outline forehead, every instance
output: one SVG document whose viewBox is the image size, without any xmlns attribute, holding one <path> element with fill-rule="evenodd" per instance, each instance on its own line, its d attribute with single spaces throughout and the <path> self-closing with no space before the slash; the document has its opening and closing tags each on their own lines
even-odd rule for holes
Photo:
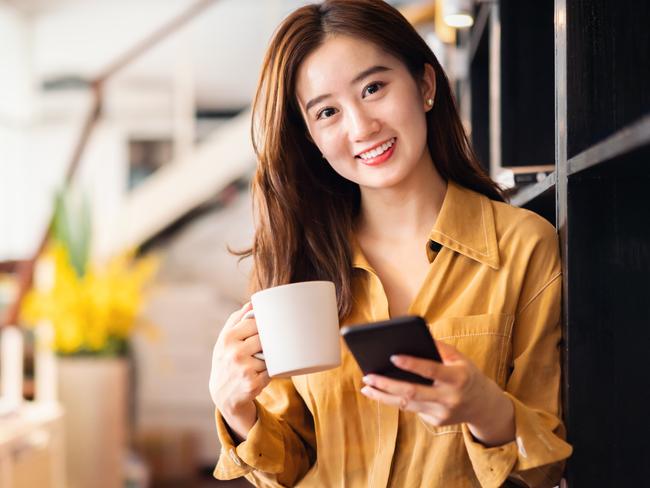
<svg viewBox="0 0 650 488">
<path fill-rule="evenodd" d="M 403 66 L 397 59 L 369 41 L 348 36 L 341 35 L 327 36 L 325 41 L 315 50 L 307 56 L 300 66 L 297 73 L 297 95 L 302 103 L 313 96 L 325 93 L 331 93 L 339 88 L 346 88 L 359 72 L 369 67 L 377 65 L 385 66 L 395 70 Z"/>
</svg>

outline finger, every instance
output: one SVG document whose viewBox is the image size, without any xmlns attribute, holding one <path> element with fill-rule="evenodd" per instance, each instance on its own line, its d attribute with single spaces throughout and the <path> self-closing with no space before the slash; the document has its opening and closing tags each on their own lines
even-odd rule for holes
<svg viewBox="0 0 650 488">
<path fill-rule="evenodd" d="M 243 340 L 244 344 L 243 349 L 248 355 L 252 356 L 257 353 L 263 352 L 259 334 L 255 334 Z"/>
<path fill-rule="evenodd" d="M 392 379 L 381 375 L 367 375 L 363 377 L 363 382 L 367 385 L 386 393 L 410 400 L 423 401 L 436 401 L 438 397 L 438 392 L 429 386 L 421 385 L 409 382 Z"/>
<path fill-rule="evenodd" d="M 242 308 L 232 313 L 227 320 L 224 326 L 224 329 L 229 329 L 235 326 L 241 321 L 243 317 L 248 311 L 252 310 L 252 306 L 251 302 L 247 302 Z"/>
<path fill-rule="evenodd" d="M 253 309 L 249 309 L 243 316 L 240 321 L 248 320 L 248 319 L 256 317 Z"/>
<path fill-rule="evenodd" d="M 251 355 L 249 360 L 248 358 L 245 363 L 245 367 L 249 367 L 253 369 L 258 373 L 261 373 L 266 371 L 267 369 L 265 361 L 260 360 L 252 356 Z"/>
<path fill-rule="evenodd" d="M 449 411 L 444 406 L 434 403 L 428 404 L 426 410 L 419 411 L 419 414 L 423 421 L 434 426 L 450 425 L 459 422 L 455 419 L 452 419 L 449 415 Z"/>
<path fill-rule="evenodd" d="M 231 372 L 233 376 L 245 379 L 250 377 L 249 373 L 253 371 L 257 374 L 266 370 L 267 368 L 265 361 L 259 360 L 243 350 L 243 342 L 240 342 L 226 357 L 221 365 L 221 370 L 225 369 Z M 213 363 L 213 370 L 216 368 L 215 363 Z"/>
<path fill-rule="evenodd" d="M 456 348 L 451 345 L 441 341 L 436 340 L 435 342 L 443 363 L 449 363 L 464 359 L 464 356 Z"/>
<path fill-rule="evenodd" d="M 404 408 L 408 405 L 404 405 L 404 401 L 401 397 L 387 393 L 371 386 L 366 385 L 361 389 L 361 393 L 370 398 L 379 402 L 399 408 Z"/>
<path fill-rule="evenodd" d="M 404 355 L 395 355 L 390 358 L 392 363 L 399 368 L 419 375 L 425 378 L 445 383 L 449 383 L 455 381 L 457 376 L 454 370 L 457 367 L 444 364 L 436 361 Z"/>
<path fill-rule="evenodd" d="M 261 393 L 264 388 L 268 385 L 270 381 L 270 376 L 269 378 L 268 373 L 265 369 L 264 371 L 257 373 L 254 378 L 243 382 L 243 384 L 250 394 L 251 393 L 256 397 Z"/>
<path fill-rule="evenodd" d="M 271 379 L 269 375 L 267 370 L 264 370 L 259 373 L 258 378 L 262 385 L 262 388 L 266 387 L 269 383 Z"/>
<path fill-rule="evenodd" d="M 250 318 L 241 321 L 237 324 L 231 329 L 231 334 L 235 339 L 243 341 L 250 337 L 258 334 L 257 324 L 254 318 Z"/>
<path fill-rule="evenodd" d="M 408 408 L 409 404 L 408 399 L 403 398 L 396 395 L 393 395 L 372 387 L 373 386 L 364 386 L 361 390 L 362 394 L 369 398 L 380 402 L 397 408 L 404 409 Z"/>
</svg>

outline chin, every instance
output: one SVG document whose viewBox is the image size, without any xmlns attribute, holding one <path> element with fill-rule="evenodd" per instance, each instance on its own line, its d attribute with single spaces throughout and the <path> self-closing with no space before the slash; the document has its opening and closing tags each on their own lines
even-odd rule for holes
<svg viewBox="0 0 650 488">
<path fill-rule="evenodd" d="M 365 181 L 360 181 L 358 184 L 362 187 L 373 189 L 388 189 L 396 187 L 405 179 L 403 175 L 395 176 L 389 177 L 382 177 L 369 179 L 365 179 Z"/>
<path fill-rule="evenodd" d="M 363 188 L 374 189 L 386 189 L 394 187 L 405 181 L 410 173 L 415 168 L 397 164 L 389 164 L 382 168 L 362 168 L 352 172 L 337 171 L 339 175 Z"/>
</svg>

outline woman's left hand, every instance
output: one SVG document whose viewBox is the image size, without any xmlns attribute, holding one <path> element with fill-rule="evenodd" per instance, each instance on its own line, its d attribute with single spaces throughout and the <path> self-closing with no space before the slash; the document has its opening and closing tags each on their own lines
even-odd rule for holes
<svg viewBox="0 0 650 488">
<path fill-rule="evenodd" d="M 368 397 L 403 410 L 416 412 L 426 422 L 435 426 L 439 426 L 462 423 L 467 423 L 474 437 L 486 445 L 500 445 L 515 439 L 514 408 L 511 402 L 496 383 L 487 377 L 466 357 L 450 345 L 436 341 L 443 363 L 409 356 L 395 356 L 390 358 L 397 367 L 435 381 L 431 386 L 401 381 L 378 375 L 368 375 L 363 378 L 365 385 L 361 392 Z"/>
</svg>

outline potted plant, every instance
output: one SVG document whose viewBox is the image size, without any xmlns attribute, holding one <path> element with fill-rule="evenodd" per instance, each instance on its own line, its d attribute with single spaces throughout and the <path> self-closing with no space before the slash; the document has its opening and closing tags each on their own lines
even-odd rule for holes
<svg viewBox="0 0 650 488">
<path fill-rule="evenodd" d="M 57 195 L 50 241 L 38 264 L 34 287 L 26 297 L 21 312 L 21 321 L 29 326 L 49 321 L 53 330 L 53 347 L 58 357 L 59 398 L 65 413 L 66 442 L 68 471 L 71 486 L 122 486 L 121 469 L 127 439 L 129 378 L 129 339 L 137 329 L 150 335 L 155 333 L 155 328 L 139 319 L 138 314 L 146 297 L 146 288 L 157 267 L 156 257 L 136 258 L 134 252 L 130 251 L 101 262 L 90 259 L 91 226 L 89 206 L 86 199 L 68 190 Z"/>
</svg>

